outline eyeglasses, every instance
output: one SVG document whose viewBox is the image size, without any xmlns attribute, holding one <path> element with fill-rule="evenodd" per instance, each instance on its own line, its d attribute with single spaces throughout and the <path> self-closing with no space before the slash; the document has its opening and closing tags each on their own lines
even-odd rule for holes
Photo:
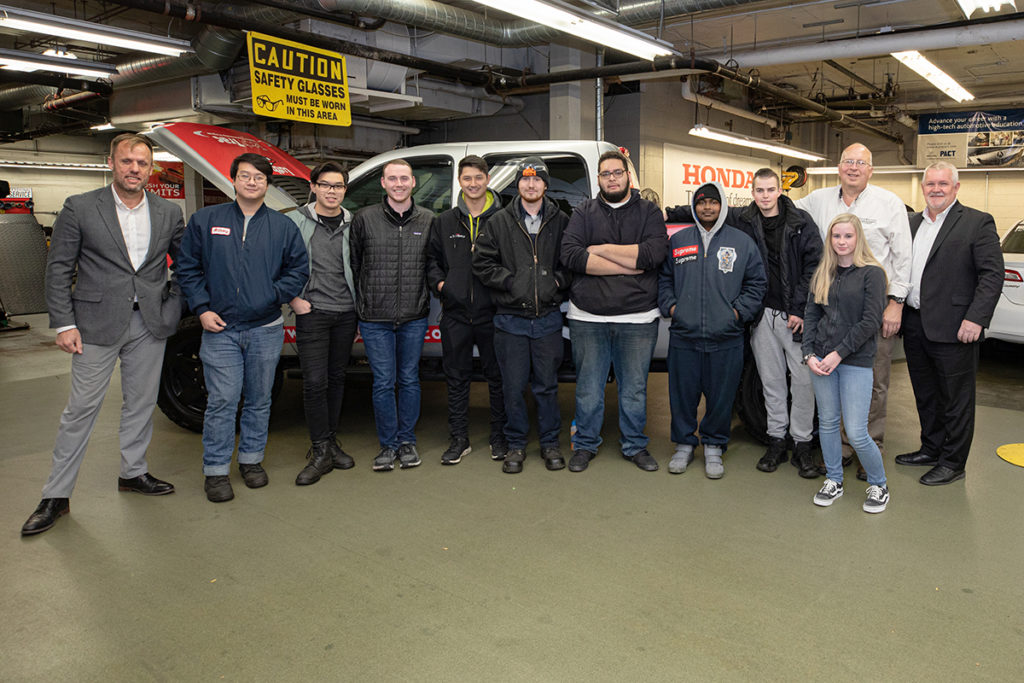
<svg viewBox="0 0 1024 683">
<path fill-rule="evenodd" d="M 346 189 L 347 185 L 343 183 L 339 184 L 331 184 L 323 182 L 317 182 L 316 184 L 318 188 L 322 191 L 332 191 L 339 192 Z"/>
<path fill-rule="evenodd" d="M 854 166 L 861 167 L 870 166 L 871 164 L 867 161 L 859 159 L 843 159 L 840 163 L 845 166 L 853 167 Z"/>
<path fill-rule="evenodd" d="M 267 182 L 267 177 L 263 174 L 250 174 L 245 172 L 237 173 L 237 178 L 241 180 L 244 184 L 251 180 L 257 184 L 261 184 Z"/>
<path fill-rule="evenodd" d="M 607 180 L 611 178 L 618 179 L 622 177 L 627 173 L 624 169 L 618 169 L 611 171 L 604 171 L 597 174 L 602 179 Z"/>
</svg>

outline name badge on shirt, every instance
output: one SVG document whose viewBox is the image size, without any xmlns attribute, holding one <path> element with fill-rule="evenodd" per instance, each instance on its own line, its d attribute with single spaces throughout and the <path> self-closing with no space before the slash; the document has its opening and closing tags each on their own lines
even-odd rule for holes
<svg viewBox="0 0 1024 683">
<path fill-rule="evenodd" d="M 211 228 L 211 234 L 214 235 L 229 236 L 231 233 L 231 229 L 228 227 L 224 227 L 216 226 Z"/>
<path fill-rule="evenodd" d="M 732 247 L 720 247 L 717 253 L 719 270 L 724 273 L 732 273 L 736 257 L 736 250 Z"/>
</svg>

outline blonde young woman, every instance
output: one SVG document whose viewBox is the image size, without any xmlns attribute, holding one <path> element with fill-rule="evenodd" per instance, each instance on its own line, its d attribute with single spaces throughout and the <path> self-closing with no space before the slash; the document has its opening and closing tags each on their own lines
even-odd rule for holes
<svg viewBox="0 0 1024 683">
<path fill-rule="evenodd" d="M 885 272 L 868 247 L 860 219 L 846 212 L 835 217 L 828 228 L 825 248 L 810 285 L 811 293 L 806 309 L 803 345 L 804 361 L 810 369 L 818 410 L 819 436 L 826 468 L 826 481 L 812 501 L 818 506 L 829 506 L 843 494 L 842 445 L 840 435 L 841 417 L 848 437 L 867 473 L 869 485 L 863 510 L 875 514 L 885 510 L 889 497 L 881 454 L 868 432 L 868 416 L 872 393 L 873 363 L 886 300 L 887 281 Z"/>
</svg>

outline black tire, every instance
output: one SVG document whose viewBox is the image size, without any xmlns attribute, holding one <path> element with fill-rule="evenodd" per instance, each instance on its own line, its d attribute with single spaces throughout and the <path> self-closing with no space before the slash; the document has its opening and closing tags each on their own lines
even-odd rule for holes
<svg viewBox="0 0 1024 683">
<path fill-rule="evenodd" d="M 735 402 L 736 411 L 748 434 L 762 444 L 768 444 L 767 423 L 767 416 L 764 404 L 763 387 L 756 366 L 752 358 L 748 358 L 744 366 Z"/>
<path fill-rule="evenodd" d="M 205 383 L 202 361 L 199 356 L 202 334 L 202 328 L 197 317 L 189 316 L 181 321 L 177 332 L 167 340 L 157 403 L 163 413 L 173 422 L 184 428 L 198 433 L 202 432 L 208 394 Z M 272 390 L 272 399 L 276 399 L 282 389 L 284 376 L 282 363 L 278 362 Z"/>
<path fill-rule="evenodd" d="M 167 339 L 157 403 L 160 409 L 171 421 L 186 429 L 201 433 L 208 395 L 205 384 L 202 363 L 199 357 L 202 329 L 197 317 L 189 316 L 182 320 L 176 333 Z"/>
</svg>

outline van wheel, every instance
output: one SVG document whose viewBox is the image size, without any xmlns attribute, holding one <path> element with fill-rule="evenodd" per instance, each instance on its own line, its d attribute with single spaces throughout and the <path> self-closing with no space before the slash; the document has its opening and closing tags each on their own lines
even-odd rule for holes
<svg viewBox="0 0 1024 683">
<path fill-rule="evenodd" d="M 748 434 L 761 443 L 768 444 L 767 425 L 767 417 L 764 404 L 763 387 L 756 366 L 751 357 L 744 365 L 739 388 L 735 401 L 736 411 Z"/>
<path fill-rule="evenodd" d="M 162 412 L 173 422 L 184 428 L 198 433 L 202 432 L 208 394 L 205 384 L 203 365 L 199 355 L 202 336 L 202 328 L 197 317 L 189 316 L 182 320 L 176 333 L 167 340 L 157 402 Z M 284 376 L 282 365 L 279 361 L 276 369 L 272 391 L 272 399 L 276 399 L 282 389 Z"/>
</svg>

